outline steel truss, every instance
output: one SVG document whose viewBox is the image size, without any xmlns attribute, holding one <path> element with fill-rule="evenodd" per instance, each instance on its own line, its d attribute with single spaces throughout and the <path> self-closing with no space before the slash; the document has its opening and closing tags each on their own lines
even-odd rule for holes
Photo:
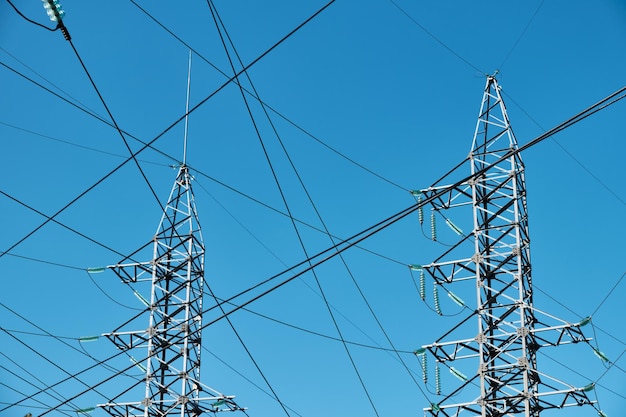
<svg viewBox="0 0 626 417">
<path fill-rule="evenodd" d="M 149 315 L 148 329 L 137 331 L 123 331 L 129 322 L 112 332 L 106 335 L 119 349 L 127 351 L 137 348 L 146 348 L 145 360 L 137 361 L 136 365 L 145 372 L 145 378 L 108 402 L 98 405 L 113 417 L 130 416 L 158 417 L 175 416 L 188 417 L 210 412 L 242 410 L 235 403 L 232 396 L 225 396 L 200 382 L 200 365 L 202 334 L 202 310 L 205 253 L 200 226 L 197 215 L 188 167 L 183 164 L 180 168 L 155 236 L 153 240 L 117 264 L 107 267 L 116 273 L 123 282 L 132 286 L 149 285 L 151 295 L 149 302 L 134 289 L 135 294 L 146 304 Z M 122 401 L 121 397 L 142 384 L 145 388 L 144 395 L 139 401 Z M 136 262 L 132 260 L 152 248 L 152 260 L 145 262 Z"/>
<path fill-rule="evenodd" d="M 539 372 L 536 357 L 539 348 L 588 341 L 577 324 L 568 323 L 534 308 L 533 299 L 524 167 L 519 153 L 510 153 L 517 145 L 496 78 L 488 76 L 469 159 L 473 179 L 453 187 L 442 184 L 446 177 L 431 187 L 416 193 L 422 198 L 432 198 L 432 215 L 442 215 L 448 224 L 461 238 L 431 264 L 422 266 L 424 274 L 432 279 L 436 288 L 463 282 L 476 287 L 476 307 L 467 319 L 433 343 L 422 347 L 420 354 L 434 356 L 437 365 L 445 366 L 464 383 L 440 401 L 423 410 L 426 416 L 514 416 L 537 417 L 542 410 L 577 405 L 592 404 L 584 389 L 570 386 Z M 473 228 L 467 235 L 445 215 L 459 207 L 471 207 Z M 451 366 L 453 362 L 468 359 L 478 362 L 476 374 L 467 377 Z M 454 338 L 459 329 L 475 318 L 479 329 L 475 336 L 459 340 Z M 452 403 L 453 398 L 466 393 L 468 384 L 479 387 L 480 394 L 469 401 Z"/>
</svg>

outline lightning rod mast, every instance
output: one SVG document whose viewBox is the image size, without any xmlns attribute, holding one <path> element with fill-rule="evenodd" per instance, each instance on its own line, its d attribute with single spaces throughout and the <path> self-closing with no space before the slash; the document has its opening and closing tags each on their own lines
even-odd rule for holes
<svg viewBox="0 0 626 417">
<path fill-rule="evenodd" d="M 205 250 L 191 185 L 192 179 L 186 164 L 187 150 L 187 116 L 185 124 L 183 159 L 155 235 L 151 241 L 115 265 L 107 267 L 115 272 L 123 282 L 131 286 L 135 294 L 146 306 L 146 311 L 149 315 L 148 326 L 144 331 L 124 330 L 130 321 L 106 335 L 118 348 L 129 352 L 129 356 L 144 373 L 144 378 L 106 403 L 98 405 L 113 417 L 195 417 L 205 413 L 242 410 L 234 401 L 234 397 L 225 395 L 201 383 L 200 376 L 202 332 L 204 267 Z M 187 86 L 187 113 L 189 106 L 189 93 L 191 66 L 191 54 L 190 50 Z M 130 351 L 139 348 L 145 349 L 140 361 L 135 360 Z M 137 288 L 142 286 L 151 292 L 148 301 Z M 151 251 L 152 255 L 148 261 L 134 262 L 146 253 Z M 143 386 L 143 395 L 136 400 L 140 386 Z"/>
</svg>

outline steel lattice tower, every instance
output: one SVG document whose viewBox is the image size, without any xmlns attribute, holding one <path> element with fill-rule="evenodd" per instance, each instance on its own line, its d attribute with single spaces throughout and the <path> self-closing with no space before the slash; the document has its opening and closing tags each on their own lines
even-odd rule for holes
<svg viewBox="0 0 626 417">
<path fill-rule="evenodd" d="M 433 355 L 436 363 L 436 384 L 439 391 L 439 366 L 448 368 L 452 374 L 463 381 L 461 385 L 443 396 L 442 400 L 424 409 L 425 415 L 444 416 L 538 416 L 542 410 L 593 403 L 586 397 L 586 388 L 574 388 L 540 372 L 537 365 L 537 350 L 542 347 L 587 341 L 579 328 L 586 323 L 571 324 L 534 309 L 524 168 L 506 110 L 496 78 L 488 76 L 471 150 L 467 160 L 471 168 L 471 179 L 453 186 L 442 185 L 447 176 L 431 187 L 414 193 L 420 198 L 433 199 L 431 218 L 441 217 L 462 238 L 432 263 L 421 267 L 421 278 L 430 277 L 434 281 L 435 307 L 441 315 L 437 289 L 443 289 L 457 304 L 469 307 L 464 301 L 448 289 L 454 286 L 463 286 L 476 297 L 476 307 L 470 307 L 472 314 L 435 342 L 415 352 L 422 358 L 425 373 L 427 355 Z M 473 218 L 466 217 L 466 225 L 473 230 L 466 235 L 451 219 L 459 207 L 472 208 Z M 477 324 L 478 331 L 458 338 L 457 333 L 475 329 L 471 323 Z M 467 396 L 471 390 L 473 395 L 467 401 L 459 399 Z M 460 369 L 469 370 L 466 376 Z"/>
<path fill-rule="evenodd" d="M 149 315 L 149 325 L 144 331 L 123 331 L 130 321 L 106 336 L 120 349 L 129 351 L 136 348 L 144 348 L 140 362 L 129 356 L 145 373 L 145 378 L 105 404 L 98 405 L 113 416 L 133 416 L 156 417 L 177 416 L 184 417 L 197 416 L 205 412 L 232 411 L 240 409 L 234 402 L 232 396 L 225 396 L 200 383 L 200 367 L 202 323 L 202 311 L 205 251 L 191 187 L 191 178 L 186 165 L 182 164 L 171 192 L 154 239 L 117 264 L 109 266 L 125 283 L 135 287 L 143 285 L 150 288 L 150 302 L 141 296 L 139 291 L 133 289 L 136 295 L 146 304 Z M 137 401 L 121 401 L 138 386 L 144 386 L 144 395 Z M 151 261 L 143 262 L 133 262 L 147 250 L 152 249 Z"/>
</svg>

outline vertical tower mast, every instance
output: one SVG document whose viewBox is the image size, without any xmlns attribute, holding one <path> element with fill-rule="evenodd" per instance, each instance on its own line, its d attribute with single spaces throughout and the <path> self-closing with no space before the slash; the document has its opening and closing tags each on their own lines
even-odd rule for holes
<svg viewBox="0 0 626 417">
<path fill-rule="evenodd" d="M 519 153 L 511 152 L 518 148 L 495 77 L 488 76 L 469 159 L 473 179 L 454 187 L 436 184 L 419 193 L 429 198 L 443 189 L 450 189 L 432 202 L 433 218 L 440 216 L 462 238 L 431 264 L 423 266 L 423 272 L 434 280 L 435 290 L 442 287 L 457 304 L 465 305 L 462 299 L 447 289 L 454 284 L 475 292 L 476 306 L 472 314 L 434 343 L 419 350 L 425 362 L 427 352 L 434 356 L 437 366 L 447 367 L 452 374 L 463 381 L 461 386 L 444 395 L 442 400 L 425 409 L 425 414 L 449 416 L 468 415 L 538 417 L 541 410 L 591 403 L 583 389 L 574 388 L 541 373 L 537 366 L 537 351 L 541 347 L 586 341 L 579 324 L 570 324 L 535 309 L 533 302 L 524 166 Z M 450 219 L 464 206 L 472 208 L 473 216 L 463 224 L 473 231 L 466 235 Z M 471 329 L 477 319 L 478 330 L 466 338 L 454 340 L 456 333 Z M 473 390 L 475 395 L 468 400 L 452 403 L 451 399 L 468 395 Z M 439 372 L 437 367 L 437 385 L 439 385 Z"/>
<path fill-rule="evenodd" d="M 242 410 L 234 402 L 232 396 L 225 396 L 200 382 L 200 365 L 202 334 L 204 263 L 205 250 L 191 185 L 192 179 L 186 164 L 187 146 L 187 123 L 186 119 L 183 159 L 153 240 L 114 266 L 109 266 L 124 282 L 132 287 L 135 294 L 146 305 L 150 323 L 145 331 L 123 331 L 133 319 L 106 336 L 120 349 L 129 351 L 136 348 L 145 348 L 140 362 L 129 356 L 146 375 L 143 379 L 101 407 L 113 416 L 124 416 L 165 417 L 169 416 L 194 417 L 206 412 Z M 125 401 L 135 388 L 144 384 L 144 396 L 138 400 Z M 132 261 L 151 251 L 150 261 L 138 262 Z M 142 294 L 140 286 L 150 291 L 149 302 Z M 189 102 L 189 76 L 187 86 L 187 113 Z M 189 61 L 189 74 L 191 70 L 191 51 Z"/>
</svg>

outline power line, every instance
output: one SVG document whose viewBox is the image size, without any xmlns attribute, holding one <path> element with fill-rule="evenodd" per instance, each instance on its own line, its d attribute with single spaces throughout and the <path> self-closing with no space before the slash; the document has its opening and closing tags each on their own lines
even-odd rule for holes
<svg viewBox="0 0 626 417">
<path fill-rule="evenodd" d="M 389 0 L 398 10 L 410 20 L 425 33 L 435 41 L 459 59 L 473 69 L 484 75 L 487 75 L 487 73 L 483 71 L 462 56 L 437 37 L 425 27 L 421 24 L 406 11 L 393 0 Z"/>
<path fill-rule="evenodd" d="M 596 175 L 588 168 L 555 138 L 551 138 L 552 141 L 575 162 L 597 182 L 619 201 L 624 205 L 626 205 L 626 201 L 623 199 L 611 188 L 601 179 Z M 504 92 L 508 99 L 512 102 L 537 126 L 542 130 L 545 131 L 545 128 L 534 118 L 519 104 L 508 94 Z"/>
<path fill-rule="evenodd" d="M 529 20 L 520 35 L 515 42 L 509 51 L 506 55 L 499 67 L 500 71 L 504 65 L 521 40 L 524 36 L 545 2 L 545 0 L 541 0 L 541 1 L 537 7 Z"/>
</svg>

